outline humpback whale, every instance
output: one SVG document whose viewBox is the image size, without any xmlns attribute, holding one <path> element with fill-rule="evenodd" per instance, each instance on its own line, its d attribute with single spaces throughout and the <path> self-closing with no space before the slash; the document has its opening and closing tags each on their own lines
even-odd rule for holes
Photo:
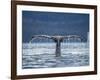
<svg viewBox="0 0 100 80">
<path fill-rule="evenodd" d="M 71 35 L 61 36 L 57 35 L 55 36 L 43 35 L 34 35 L 34 37 L 33 35 L 31 40 L 35 38 L 41 38 L 39 37 L 44 38 L 52 39 L 56 44 L 55 56 L 58 57 L 62 56 L 61 55 L 61 42 L 65 39 L 75 38 L 79 40 L 80 42 L 81 40 L 80 36 L 76 35 Z"/>
</svg>

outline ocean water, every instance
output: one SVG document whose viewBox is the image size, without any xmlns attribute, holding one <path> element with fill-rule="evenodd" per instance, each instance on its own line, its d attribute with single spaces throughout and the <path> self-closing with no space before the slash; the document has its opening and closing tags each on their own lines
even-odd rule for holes
<svg viewBox="0 0 100 80">
<path fill-rule="evenodd" d="M 55 45 L 56 47 L 55 43 L 23 43 L 22 52 L 23 50 L 22 55 L 22 68 L 25 69 L 44 68 L 48 68 L 63 67 L 72 67 L 87 66 L 89 65 L 89 48 L 88 44 L 84 42 L 85 43 L 61 43 L 61 56 L 59 57 L 55 57 L 55 48 L 56 50 Z"/>
</svg>

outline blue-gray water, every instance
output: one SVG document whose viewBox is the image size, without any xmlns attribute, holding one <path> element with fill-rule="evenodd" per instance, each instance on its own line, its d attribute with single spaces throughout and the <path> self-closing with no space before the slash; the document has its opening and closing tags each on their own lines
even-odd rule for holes
<svg viewBox="0 0 100 80">
<path fill-rule="evenodd" d="M 63 67 L 75 67 L 84 66 L 88 66 L 89 64 L 89 48 L 87 43 L 62 43 L 61 46 L 61 57 L 55 57 L 55 44 L 53 43 L 23 43 L 23 47 L 22 62 L 22 68 L 24 69 L 39 68 L 48 68 Z"/>
</svg>

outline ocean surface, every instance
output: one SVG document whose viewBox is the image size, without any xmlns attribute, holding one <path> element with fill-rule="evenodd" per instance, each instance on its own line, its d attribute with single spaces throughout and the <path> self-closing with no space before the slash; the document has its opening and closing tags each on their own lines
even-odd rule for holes
<svg viewBox="0 0 100 80">
<path fill-rule="evenodd" d="M 59 57 L 55 57 L 56 44 L 54 43 L 23 43 L 22 48 L 22 69 L 43 68 L 48 68 L 63 67 L 72 67 L 87 66 L 89 65 L 89 47 L 87 43 L 86 42 L 80 43 L 82 42 L 77 43 L 78 42 L 74 43 L 61 43 L 61 56 Z"/>
</svg>

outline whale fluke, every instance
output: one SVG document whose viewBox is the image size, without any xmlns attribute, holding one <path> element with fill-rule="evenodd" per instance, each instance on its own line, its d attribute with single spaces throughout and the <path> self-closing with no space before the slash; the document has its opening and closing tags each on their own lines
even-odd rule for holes
<svg viewBox="0 0 100 80">
<path fill-rule="evenodd" d="M 32 39 L 31 40 L 35 38 L 41 38 L 39 37 L 44 38 L 52 39 L 56 44 L 56 48 L 55 55 L 56 57 L 60 57 L 61 55 L 61 42 L 65 39 L 69 39 L 74 38 L 80 41 L 81 41 L 81 37 L 77 35 L 72 35 L 60 36 L 59 35 L 57 36 L 58 35 L 54 36 L 44 35 L 36 35 L 32 36 Z"/>
</svg>

